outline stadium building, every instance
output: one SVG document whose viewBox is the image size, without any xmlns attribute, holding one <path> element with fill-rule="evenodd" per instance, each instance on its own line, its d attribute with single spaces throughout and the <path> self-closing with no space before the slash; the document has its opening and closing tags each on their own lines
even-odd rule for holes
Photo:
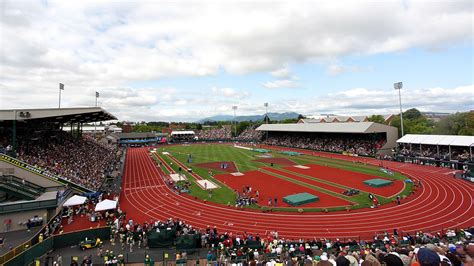
<svg viewBox="0 0 474 266">
<path fill-rule="evenodd" d="M 112 143 L 115 143 L 121 146 L 131 147 L 148 146 L 165 143 L 167 142 L 167 133 L 141 132 L 131 132 L 129 133 L 118 133 L 112 134 L 107 137 Z"/>
<path fill-rule="evenodd" d="M 298 143 L 295 143 L 294 140 L 310 140 L 315 143 L 321 138 L 326 139 L 336 139 L 342 142 L 348 142 L 352 140 L 363 140 L 369 145 L 373 145 L 374 154 L 391 154 L 392 149 L 396 147 L 396 142 L 398 138 L 398 133 L 397 128 L 372 122 L 340 122 L 336 123 L 307 123 L 285 124 L 263 124 L 255 130 L 260 131 L 267 132 L 267 141 L 273 138 L 288 138 L 288 146 L 298 146 Z M 346 152 L 357 154 L 356 152 Z M 358 154 L 361 155 L 369 155 L 367 154 Z"/>
<path fill-rule="evenodd" d="M 415 162 L 424 164 L 448 167 L 460 170 L 466 170 L 474 168 L 472 164 L 474 160 L 474 136 L 444 135 L 407 134 L 398 140 L 397 141 L 399 152 L 397 158 L 399 161 L 408 162 Z"/>
<path fill-rule="evenodd" d="M 41 145 L 50 145 L 50 143 L 61 143 L 66 138 L 74 138 L 79 139 L 83 137 L 83 124 L 118 119 L 100 107 L 87 107 L 85 108 L 75 108 L 23 109 L 0 110 L 0 220 L 10 222 L 10 231 L 33 227 L 42 226 L 55 216 L 58 209 L 64 201 L 74 193 L 92 193 L 96 191 L 90 187 L 74 182 L 69 178 L 51 173 L 43 168 L 25 162 L 16 158 L 19 153 L 24 153 Z M 69 129 L 67 134 L 65 128 Z"/>
</svg>

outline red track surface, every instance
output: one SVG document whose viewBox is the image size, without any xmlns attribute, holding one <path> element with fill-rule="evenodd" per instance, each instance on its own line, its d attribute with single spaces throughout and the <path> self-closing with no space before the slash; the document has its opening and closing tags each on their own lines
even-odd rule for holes
<svg viewBox="0 0 474 266">
<path fill-rule="evenodd" d="M 282 165 L 296 165 L 296 163 L 288 159 L 284 158 L 264 158 L 262 159 L 258 159 L 254 160 L 254 161 L 266 163 L 272 163 Z"/>
<path fill-rule="evenodd" d="M 273 173 L 291 178 L 292 179 L 307 183 L 308 184 L 316 186 L 333 192 L 339 193 L 343 193 L 346 189 L 345 189 L 321 182 L 311 179 L 303 177 L 298 176 L 287 172 L 272 168 L 266 167 L 264 169 Z M 291 170 L 294 168 L 285 168 Z M 306 173 L 305 175 L 309 176 L 310 175 Z"/>
<path fill-rule="evenodd" d="M 312 164 L 304 165 L 310 167 L 310 169 L 302 169 L 294 167 L 290 167 L 284 168 L 290 171 L 314 177 L 320 179 L 343 185 L 349 187 L 353 188 L 385 197 L 389 197 L 394 196 L 402 191 L 404 187 L 403 181 L 397 180 L 392 180 L 393 184 L 383 187 L 377 188 L 369 186 L 363 183 L 366 180 L 377 178 L 381 177 L 371 176 L 366 174 L 354 172 L 349 171 L 341 169 L 318 165 Z"/>
<path fill-rule="evenodd" d="M 347 206 L 351 205 L 351 202 L 332 196 L 310 188 L 299 185 L 259 171 L 248 171 L 242 176 L 234 176 L 230 174 L 216 175 L 215 178 L 236 190 L 241 191 L 243 186 L 252 185 L 252 191 L 258 190 L 260 195 L 260 205 L 263 206 L 268 205 L 268 199 L 278 197 L 278 206 L 291 207 L 291 205 L 283 202 L 283 197 L 293 194 L 306 192 L 320 197 L 320 200 L 316 202 L 306 204 L 301 207 L 316 207 L 323 208 L 330 207 Z"/>
<path fill-rule="evenodd" d="M 247 210 L 238 210 L 233 208 L 204 203 L 172 192 L 166 187 L 159 171 L 152 160 L 148 155 L 146 148 L 128 149 L 125 168 L 123 189 L 120 200 L 121 208 L 127 211 L 128 215 L 139 221 L 154 219 L 166 219 L 172 217 L 179 218 L 194 226 L 203 227 L 208 225 L 217 226 L 220 231 L 225 231 L 239 233 L 243 232 L 264 234 L 270 231 L 277 230 L 282 237 L 295 239 L 300 237 L 309 238 L 316 237 L 341 238 L 345 237 L 367 239 L 371 239 L 373 234 L 398 228 L 400 232 L 429 231 L 437 231 L 449 228 L 474 226 L 474 211 L 473 202 L 474 186 L 464 181 L 452 178 L 449 173 L 453 170 L 447 169 L 390 162 L 383 163 L 391 169 L 413 177 L 423 181 L 423 187 L 412 199 L 401 205 L 386 205 L 379 209 L 364 209 L 359 211 L 347 212 L 299 214 L 281 213 L 264 213 Z M 378 165 L 380 161 L 363 158 L 364 162 Z M 357 158 L 331 155 L 343 159 L 357 160 Z M 316 153 L 321 156 L 330 156 L 323 153 Z"/>
</svg>

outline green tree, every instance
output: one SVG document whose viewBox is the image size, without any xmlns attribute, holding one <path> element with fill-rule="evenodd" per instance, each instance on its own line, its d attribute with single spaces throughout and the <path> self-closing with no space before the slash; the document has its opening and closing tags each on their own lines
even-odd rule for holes
<svg viewBox="0 0 474 266">
<path fill-rule="evenodd" d="M 438 134 L 457 135 L 470 135 L 470 136 L 474 135 L 474 112 L 464 112 L 462 113 L 458 113 L 447 116 L 441 119 L 436 125 L 434 129 L 434 133 Z"/>
<path fill-rule="evenodd" d="M 373 115 L 368 118 L 368 121 L 382 124 L 385 124 L 385 120 L 383 116 L 381 115 Z"/>
<path fill-rule="evenodd" d="M 286 124 L 293 123 L 297 123 L 298 121 L 298 119 L 285 119 L 279 122 L 282 122 L 280 123 Z"/>
<path fill-rule="evenodd" d="M 403 118 L 409 120 L 419 119 L 424 117 L 421 113 L 420 111 L 415 108 L 411 108 L 413 109 L 408 109 L 407 111 L 403 112 Z"/>
<path fill-rule="evenodd" d="M 241 121 L 243 122 L 238 123 L 237 128 L 237 136 L 241 134 L 246 128 L 250 126 L 250 122 L 246 121 Z"/>
</svg>

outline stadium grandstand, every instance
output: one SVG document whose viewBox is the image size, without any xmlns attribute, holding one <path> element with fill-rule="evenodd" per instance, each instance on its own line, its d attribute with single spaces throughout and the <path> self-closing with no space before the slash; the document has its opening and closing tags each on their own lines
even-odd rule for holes
<svg viewBox="0 0 474 266">
<path fill-rule="evenodd" d="M 311 123 L 281 124 L 263 124 L 255 130 L 259 131 L 268 132 L 268 138 L 263 141 L 267 144 L 323 151 L 345 153 L 356 155 L 369 156 L 375 156 L 375 154 L 391 154 L 392 150 L 396 145 L 396 141 L 398 137 L 397 128 L 372 122 L 360 122 L 356 123 L 348 122 L 340 122 L 338 123 Z"/>
<path fill-rule="evenodd" d="M 472 168 L 474 159 L 473 155 L 474 145 L 474 136 L 442 135 L 408 134 L 397 140 L 398 147 L 397 160 L 402 161 L 409 161 L 411 162 L 415 160 L 420 163 L 427 164 L 432 164 L 438 166 L 445 166 L 461 170 L 467 170 Z"/>
<path fill-rule="evenodd" d="M 65 108 L 0 110 L 0 220 L 9 222 L 8 231 L 13 231 L 41 227 L 56 215 L 56 209 L 74 193 L 83 194 L 92 194 L 101 189 L 106 177 L 115 175 L 118 161 L 121 155 L 120 151 L 108 144 L 103 134 L 88 134 L 83 131 L 84 124 L 118 119 L 100 107 L 88 107 L 84 108 Z"/>
<path fill-rule="evenodd" d="M 196 136 L 198 140 L 219 141 L 227 141 L 231 139 L 232 138 L 231 129 L 231 125 L 223 125 L 220 127 L 215 127 L 213 128 L 200 130 L 196 132 Z"/>
<path fill-rule="evenodd" d="M 100 134 L 115 133 L 122 133 L 122 128 L 118 127 L 115 125 L 83 125 L 82 128 L 82 132 L 85 133 L 96 133 Z M 68 133 L 71 129 L 68 127 L 62 129 Z"/>
<path fill-rule="evenodd" d="M 111 142 L 120 146 L 133 147 L 148 146 L 166 143 L 167 141 L 167 134 L 163 133 L 147 132 L 131 132 L 129 133 L 117 133 L 108 135 L 107 137 Z"/>
<path fill-rule="evenodd" d="M 195 132 L 190 130 L 186 131 L 182 130 L 184 131 L 172 131 L 170 135 L 170 141 L 173 142 L 184 142 L 197 140 Z"/>
</svg>

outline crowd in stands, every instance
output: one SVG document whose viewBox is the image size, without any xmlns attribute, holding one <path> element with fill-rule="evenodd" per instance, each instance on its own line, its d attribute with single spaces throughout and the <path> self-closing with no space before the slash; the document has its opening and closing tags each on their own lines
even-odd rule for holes
<svg viewBox="0 0 474 266">
<path fill-rule="evenodd" d="M 349 137 L 345 135 L 329 134 L 312 135 L 298 134 L 272 134 L 268 139 L 264 141 L 265 144 L 282 146 L 330 152 L 340 153 L 345 152 L 365 156 L 374 156 L 376 151 L 385 145 L 385 139 L 365 136 L 352 135 Z"/>
<path fill-rule="evenodd" d="M 232 136 L 231 133 L 231 125 L 223 125 L 222 127 L 218 127 L 209 129 L 205 129 L 197 131 L 196 134 L 199 140 L 230 140 Z"/>
<path fill-rule="evenodd" d="M 255 126 L 249 126 L 236 137 L 236 140 L 241 141 L 259 141 L 262 139 L 263 133 L 262 131 L 258 131 L 255 129 L 259 126 L 257 125 Z"/>
<path fill-rule="evenodd" d="M 448 160 L 467 161 L 471 161 L 469 150 L 467 147 L 461 147 L 451 146 L 451 159 L 450 154 L 448 146 L 441 146 L 437 147 L 436 145 L 419 145 L 412 145 L 410 148 L 410 145 L 400 145 L 398 148 L 398 154 L 404 156 L 415 157 L 419 157 L 443 160 L 450 161 Z"/>
<path fill-rule="evenodd" d="M 325 266 L 390 265 L 406 266 L 413 265 L 459 265 L 472 263 L 472 259 L 474 255 L 474 245 L 468 244 L 471 239 L 472 232 L 460 231 L 453 238 L 446 235 L 431 234 L 420 232 L 413 236 L 409 235 L 402 237 L 386 234 L 375 238 L 371 242 L 353 240 L 349 239 L 345 241 L 324 239 L 302 240 L 287 240 L 279 237 L 277 232 L 264 236 L 246 234 L 236 235 L 224 233 L 219 235 L 216 242 L 215 237 L 208 238 L 212 241 L 202 243 L 211 248 L 207 257 L 208 261 L 215 261 L 227 265 L 244 260 L 248 261 L 248 265 L 318 265 Z M 218 234 L 213 230 L 207 229 L 202 239 L 207 239 L 207 235 L 211 236 Z"/>
<path fill-rule="evenodd" d="M 46 170 L 61 177 L 89 188 L 96 190 L 101 186 L 105 176 L 110 174 L 115 170 L 120 154 L 116 149 L 111 146 L 96 141 L 93 137 L 85 135 L 81 138 L 76 138 L 64 132 L 58 132 L 55 138 L 48 137 L 44 142 L 40 141 L 33 145 L 21 146 L 18 152 L 18 159 L 22 160 L 29 164 Z"/>
<path fill-rule="evenodd" d="M 149 235 L 166 231 L 174 232 L 174 238 L 189 235 L 201 240 L 196 242 L 196 248 L 204 248 L 208 250 L 207 257 L 208 265 L 308 265 L 331 266 L 378 266 L 382 265 L 411 266 L 439 265 L 450 266 L 472 265 L 474 257 L 473 228 L 465 230 L 448 230 L 441 233 L 417 232 L 413 234 L 405 233 L 394 229 L 392 234 L 387 232 L 374 236 L 373 240 L 369 241 L 354 239 L 328 239 L 324 238 L 302 239 L 286 239 L 279 236 L 278 232 L 270 232 L 265 235 L 255 234 L 244 232 L 238 234 L 219 231 L 217 227 L 208 226 L 200 229 L 194 227 L 178 219 L 159 220 L 140 223 L 135 222 L 132 217 L 118 210 L 112 228 L 111 244 L 120 246 L 123 252 L 132 252 L 137 248 L 148 248 Z M 176 259 L 181 261 L 187 258 L 186 250 L 177 249 Z M 107 259 L 115 260 L 123 255 L 113 255 L 107 251 L 105 255 L 99 250 L 100 255 Z"/>
</svg>

